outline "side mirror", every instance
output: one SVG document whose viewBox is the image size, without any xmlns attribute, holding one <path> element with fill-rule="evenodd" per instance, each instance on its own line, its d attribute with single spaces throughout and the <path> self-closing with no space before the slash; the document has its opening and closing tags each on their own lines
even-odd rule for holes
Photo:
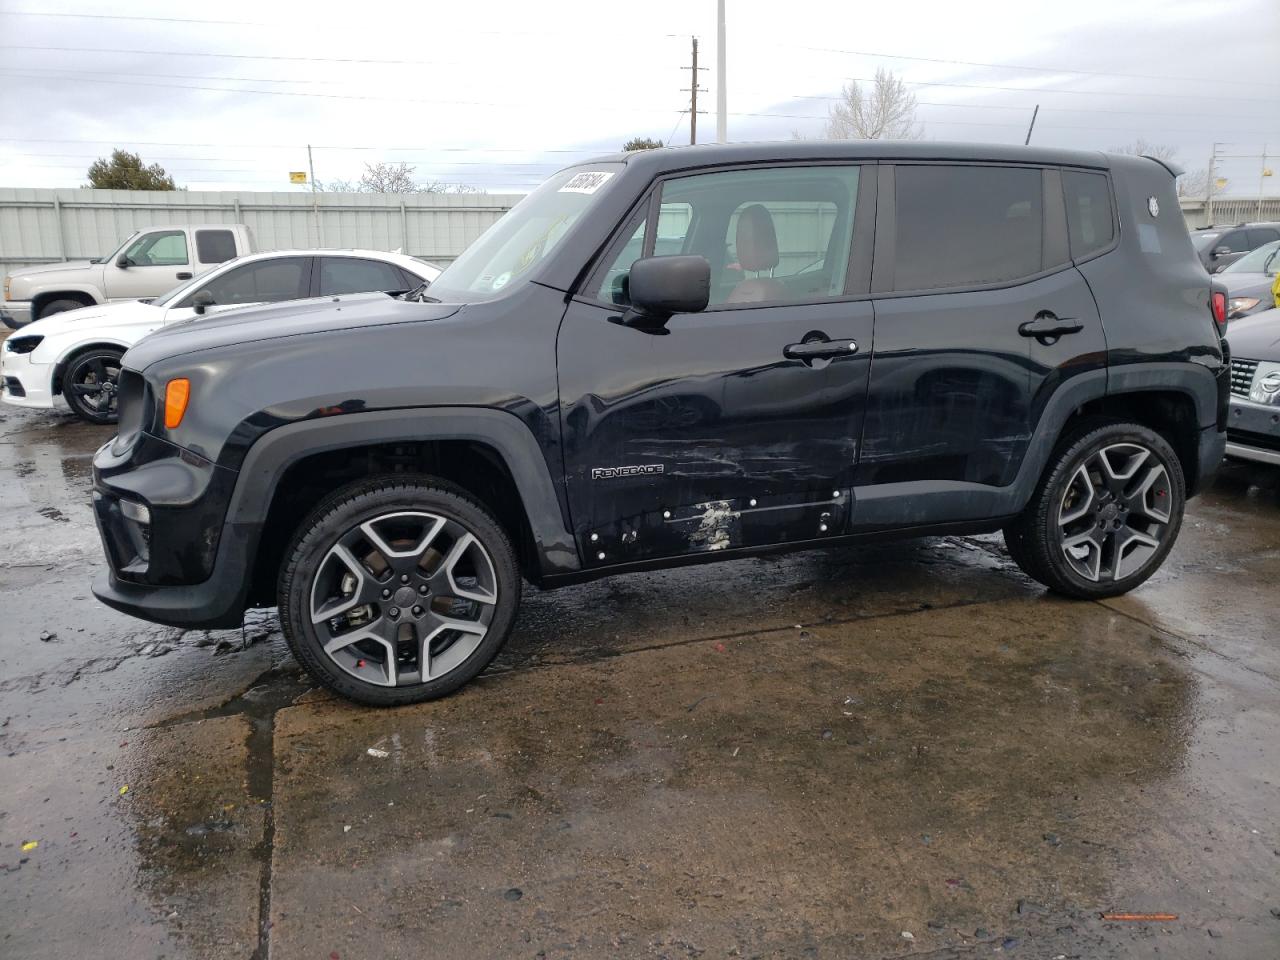
<svg viewBox="0 0 1280 960">
<path fill-rule="evenodd" d="M 214 305 L 216 302 L 211 292 L 207 288 L 197 291 L 193 296 L 191 302 L 195 314 L 199 315 L 203 315 L 208 307 Z"/>
<path fill-rule="evenodd" d="M 125 254 L 121 253 L 116 259 L 115 264 L 118 268 L 125 269 L 132 265 L 130 258 Z"/>
<path fill-rule="evenodd" d="M 673 255 L 643 258 L 634 262 L 629 273 L 628 287 L 632 306 L 623 317 L 623 323 L 634 326 L 660 326 L 674 314 L 703 311 L 708 306 L 710 291 L 710 263 L 705 257 L 694 255 Z"/>
</svg>

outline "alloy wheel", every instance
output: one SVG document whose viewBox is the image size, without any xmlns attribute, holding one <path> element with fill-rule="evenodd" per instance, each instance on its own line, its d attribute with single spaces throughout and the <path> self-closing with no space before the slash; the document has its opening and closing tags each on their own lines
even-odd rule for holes
<svg viewBox="0 0 1280 960">
<path fill-rule="evenodd" d="M 1133 442 L 1110 444 L 1087 456 L 1076 468 L 1065 487 L 1058 515 L 1059 546 L 1072 571 L 1092 582 L 1122 580 L 1137 573 L 1158 553 L 1170 529 L 1173 493 L 1167 468 L 1149 448 Z"/>
<path fill-rule="evenodd" d="M 110 358 L 95 356 L 76 367 L 72 384 L 72 392 L 86 412 L 97 417 L 112 417 L 116 415 L 117 409 L 120 364 L 118 359 L 113 363 Z"/>
<path fill-rule="evenodd" d="M 488 632 L 500 599 L 493 562 L 478 538 L 457 521 L 428 512 L 398 510 L 357 524 L 339 537 L 320 562 L 311 583 L 309 614 L 325 655 L 342 670 L 359 680 L 382 686 L 409 686 L 439 679 L 460 666 L 476 651 Z"/>
</svg>

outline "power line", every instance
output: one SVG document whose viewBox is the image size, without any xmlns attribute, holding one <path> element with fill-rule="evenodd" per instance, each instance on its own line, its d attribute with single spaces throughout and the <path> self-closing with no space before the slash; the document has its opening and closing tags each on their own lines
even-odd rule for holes
<svg viewBox="0 0 1280 960">
<path fill-rule="evenodd" d="M 369 95 L 316 93 L 297 91 L 259 90 L 240 88 L 208 87 L 202 85 L 149 83 L 136 80 L 113 80 L 101 79 L 99 83 L 169 89 L 184 89 L 223 93 L 338 100 L 362 102 L 417 103 L 441 106 L 482 106 L 506 108 L 531 106 L 527 103 L 484 101 L 450 100 L 427 98 L 384 97 Z M 828 119 L 825 115 L 735 111 L 730 116 L 761 118 L 804 119 Z M 1001 126 L 1005 124 L 991 124 L 962 121 L 933 120 L 928 122 L 943 125 Z M 1020 88 L 992 87 L 992 89 L 1016 90 L 1020 92 L 1049 93 L 1085 93 L 1081 91 L 1027 90 Z M 642 112 L 667 114 L 667 109 L 660 107 L 632 107 L 628 109 Z M 1062 129 L 1108 130 L 1121 128 L 1058 125 Z M 921 81 L 903 81 L 931 86 L 984 86 L 968 84 L 949 84 Z M 612 104 L 593 108 L 600 112 L 615 112 L 620 105 Z M 1163 132 L 1195 132 L 1188 128 L 1163 128 Z M 1270 136 L 1271 132 L 1235 128 L 1239 131 Z M 25 76 L 20 73 L 10 73 L 14 76 Z M 1007 124 L 1020 127 L 1022 124 Z M 861 80 L 867 78 L 848 78 Z"/>
</svg>

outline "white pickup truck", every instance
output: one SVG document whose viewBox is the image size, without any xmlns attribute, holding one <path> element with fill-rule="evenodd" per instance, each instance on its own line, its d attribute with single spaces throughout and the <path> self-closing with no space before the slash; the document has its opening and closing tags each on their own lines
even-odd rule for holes
<svg viewBox="0 0 1280 960">
<path fill-rule="evenodd" d="M 109 256 L 86 261 L 63 262 L 22 268 L 5 277 L 0 312 L 0 320 L 13 329 L 55 313 L 113 301 L 128 301 L 155 297 L 223 262 L 255 251 L 251 230 L 243 224 L 204 224 L 148 227 L 133 233 Z"/>
</svg>

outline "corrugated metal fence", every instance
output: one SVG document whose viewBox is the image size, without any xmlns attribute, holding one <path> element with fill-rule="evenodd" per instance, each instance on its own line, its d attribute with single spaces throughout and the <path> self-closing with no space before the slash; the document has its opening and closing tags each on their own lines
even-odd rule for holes
<svg viewBox="0 0 1280 960">
<path fill-rule="evenodd" d="M 85 189 L 28 189 L 0 188 L 0 275 L 24 265 L 103 256 L 112 252 L 125 237 L 141 227 L 190 223 L 245 223 L 252 229 L 258 249 L 311 248 L 361 248 L 403 252 L 442 263 L 453 259 L 522 197 L 518 195 L 497 195 L 320 193 L 193 191 L 158 192 Z"/>
</svg>

